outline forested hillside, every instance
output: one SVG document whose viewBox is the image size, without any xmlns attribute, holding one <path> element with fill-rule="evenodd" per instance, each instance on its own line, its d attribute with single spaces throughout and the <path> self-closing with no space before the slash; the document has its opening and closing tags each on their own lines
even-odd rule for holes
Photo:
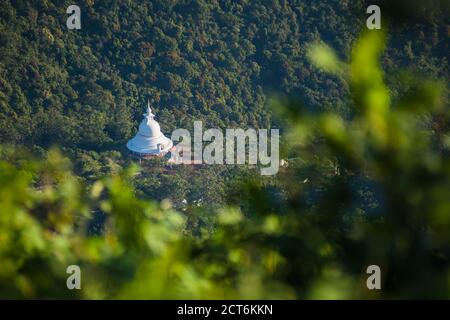
<svg viewBox="0 0 450 320">
<path fill-rule="evenodd" d="M 70 159 L 52 149 L 44 159 L 35 159 L 15 148 L 0 146 L 0 298 L 45 299 L 360 299 L 450 298 L 450 250 L 450 113 L 448 107 L 448 91 L 446 82 L 410 76 L 400 84 L 412 88 L 394 99 L 380 66 L 385 40 L 384 32 L 372 31 L 363 34 L 355 44 L 350 63 L 340 61 L 332 50 L 317 45 L 310 50 L 325 59 L 316 59 L 317 67 L 332 74 L 339 70 L 351 70 L 343 76 L 348 81 L 354 105 L 354 115 L 349 121 L 337 112 L 319 112 L 302 107 L 300 103 L 280 103 L 275 106 L 276 113 L 286 120 L 286 139 L 292 152 L 301 156 L 301 161 L 280 172 L 274 186 L 258 175 L 238 177 L 244 182 L 232 190 L 228 204 L 214 210 L 198 206 L 189 212 L 174 210 L 169 199 L 159 202 L 144 200 L 132 186 L 138 170 L 135 166 L 103 177 L 92 184 L 84 182 L 70 170 Z M 69 290 L 68 265 L 80 267 L 80 290 Z M 366 269 L 375 265 L 381 270 L 378 289 L 371 290 Z M 198 180 L 189 175 L 177 183 L 203 195 Z M 163 182 L 166 186 L 174 181 L 174 175 Z M 164 189 L 169 197 L 176 196 L 175 192 Z M 219 188 L 210 181 L 206 188 Z M 155 164 L 152 170 L 163 170 Z M 147 184 L 151 189 L 157 182 Z"/>
<path fill-rule="evenodd" d="M 156 0 L 0 1 L 0 298 L 219 298 L 319 298 L 450 298 L 450 195 L 450 118 L 448 99 L 450 21 L 448 0 L 382 1 L 382 31 L 366 31 L 367 3 L 361 0 Z M 258 168 L 242 165 L 180 166 L 168 167 L 161 158 L 142 162 L 139 167 L 124 146 L 136 132 L 148 99 L 166 136 L 176 128 L 192 129 L 193 121 L 202 119 L 205 128 L 279 128 L 281 132 L 281 157 L 287 161 L 276 176 L 261 177 Z M 383 271 L 383 291 L 368 291 L 365 285 L 366 266 L 379 264 Z M 71 263 L 83 268 L 83 290 L 65 290 L 66 268 Z M 81 7 L 81 30 L 68 30 L 66 8 L 74 3 Z"/>
<path fill-rule="evenodd" d="M 312 108 L 328 107 L 346 113 L 350 112 L 347 99 L 348 85 L 341 79 L 314 71 L 305 54 L 309 43 L 322 40 L 336 49 L 341 57 L 347 59 L 353 41 L 365 23 L 365 8 L 360 1 L 105 1 L 80 1 L 82 12 L 82 29 L 71 31 L 65 25 L 69 1 L 7 1 L 2 1 L 0 16 L 0 44 L 1 124 L 0 142 L 46 147 L 55 144 L 79 150 L 113 150 L 133 134 L 142 115 L 146 99 L 150 98 L 160 121 L 167 132 L 177 127 L 191 127 L 193 119 L 203 119 L 208 126 L 255 127 L 274 125 L 266 104 L 269 93 L 276 92 L 297 96 Z M 447 75 L 448 69 L 445 56 L 448 51 L 447 30 L 442 30 L 445 25 L 431 22 L 424 25 L 403 25 L 391 33 L 391 48 L 385 58 L 385 65 L 391 69 L 401 66 L 417 66 L 430 77 Z"/>
<path fill-rule="evenodd" d="M 269 98 L 272 94 L 295 96 L 312 110 L 333 110 L 348 118 L 352 113 L 352 102 L 349 98 L 349 85 L 342 77 L 326 74 L 314 68 L 307 58 L 306 52 L 311 43 L 322 41 L 336 49 L 339 57 L 348 61 L 352 44 L 364 26 L 366 17 L 363 1 L 277 1 L 208 1 L 204 0 L 184 1 L 157 0 L 153 1 L 77 1 L 81 8 L 81 30 L 68 30 L 66 26 L 66 9 L 72 1 L 20 1 L 4 0 L 0 8 L 0 143 L 24 146 L 43 157 L 50 146 L 57 145 L 73 160 L 77 174 L 84 179 L 92 180 L 108 173 L 113 173 L 131 164 L 123 145 L 134 134 L 141 119 L 146 100 L 150 100 L 164 131 L 169 134 L 176 127 L 191 129 L 194 120 L 203 120 L 206 127 L 274 127 L 283 129 L 285 121 L 273 117 L 269 107 Z M 411 67 L 431 78 L 448 77 L 448 24 L 443 23 L 441 7 L 433 7 L 422 22 L 392 24 L 388 49 L 383 59 L 394 96 L 408 88 L 397 85 L 401 76 L 396 70 L 400 67 Z M 222 203 L 227 183 L 236 173 L 227 168 L 215 168 L 199 173 L 190 173 L 181 167 L 171 177 L 157 170 L 150 170 L 147 177 L 138 181 L 138 189 L 151 198 L 160 199 L 177 192 L 176 200 L 209 198 L 208 203 Z M 210 183 L 217 188 L 207 188 Z"/>
</svg>

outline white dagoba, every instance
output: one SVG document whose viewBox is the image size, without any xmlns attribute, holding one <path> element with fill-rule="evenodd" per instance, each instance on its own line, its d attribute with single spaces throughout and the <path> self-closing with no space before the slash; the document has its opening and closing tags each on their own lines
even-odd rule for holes
<svg viewBox="0 0 450 320">
<path fill-rule="evenodd" d="M 128 141 L 127 148 L 135 154 L 141 157 L 146 157 L 163 156 L 172 149 L 173 143 L 170 139 L 164 136 L 157 121 L 153 120 L 155 116 L 152 112 L 149 101 L 148 102 L 147 111 L 144 115 L 144 119 L 139 126 L 139 130 L 135 137 Z"/>
</svg>

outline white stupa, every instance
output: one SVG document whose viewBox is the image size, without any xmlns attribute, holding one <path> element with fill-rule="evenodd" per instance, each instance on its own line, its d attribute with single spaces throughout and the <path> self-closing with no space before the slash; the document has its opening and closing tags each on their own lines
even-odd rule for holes
<svg viewBox="0 0 450 320">
<path fill-rule="evenodd" d="M 147 110 L 143 120 L 139 126 L 139 130 L 135 137 L 128 141 L 127 148 L 140 157 L 146 157 L 163 156 L 173 148 L 173 142 L 162 133 L 158 122 L 154 120 L 155 115 L 152 112 L 149 101 L 148 103 Z"/>
</svg>

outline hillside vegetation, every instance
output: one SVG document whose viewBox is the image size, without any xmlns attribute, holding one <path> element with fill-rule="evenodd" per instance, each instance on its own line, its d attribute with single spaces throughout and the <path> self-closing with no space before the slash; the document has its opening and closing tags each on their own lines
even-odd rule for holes
<svg viewBox="0 0 450 320">
<path fill-rule="evenodd" d="M 450 118 L 448 102 L 448 17 L 444 1 L 390 2 L 401 6 L 401 21 L 395 4 L 385 12 L 382 31 L 365 31 L 365 4 L 361 1 L 82 1 L 82 30 L 70 31 L 65 27 L 67 1 L 3 1 L 0 10 L 0 298 L 72 298 L 209 299 L 450 298 Z M 123 146 L 135 132 L 149 97 L 165 133 L 181 126 L 191 130 L 193 120 L 203 120 L 206 127 L 281 128 L 281 157 L 289 160 L 276 177 L 261 177 L 257 169 L 244 166 L 167 167 L 157 160 L 136 165 Z M 367 266 L 375 264 L 382 269 L 382 290 L 366 290 Z M 82 290 L 67 290 L 67 265 L 82 267 Z"/>
</svg>

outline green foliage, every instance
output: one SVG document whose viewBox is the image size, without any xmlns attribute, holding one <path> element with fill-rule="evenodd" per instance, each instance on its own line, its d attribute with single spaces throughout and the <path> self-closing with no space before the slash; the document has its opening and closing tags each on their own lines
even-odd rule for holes
<svg viewBox="0 0 450 320">
<path fill-rule="evenodd" d="M 55 145 L 73 160 L 75 174 L 90 182 L 131 163 L 124 145 L 136 132 L 146 101 L 150 99 L 164 133 L 168 135 L 175 128 L 192 128 L 193 120 L 202 120 L 206 127 L 283 128 L 284 120 L 274 119 L 269 106 L 269 94 L 274 93 L 299 98 L 312 110 L 337 112 L 347 120 L 355 111 L 349 88 L 349 82 L 344 81 L 345 65 L 335 61 L 351 59 L 351 46 L 365 23 L 365 1 L 317 0 L 257 1 L 223 0 L 219 1 L 189 0 L 170 2 L 163 0 L 121 2 L 112 0 L 94 1 L 79 1 L 82 17 L 82 29 L 69 31 L 66 27 L 66 9 L 73 2 L 44 0 L 22 1 L 3 0 L 0 7 L 0 143 L 25 146 L 43 153 Z M 420 1 L 418 6 L 401 1 L 401 13 L 407 13 L 410 8 L 413 15 L 431 13 L 424 23 L 392 24 L 382 63 L 389 76 L 387 82 L 394 100 L 410 86 L 397 71 L 398 67 L 412 68 L 432 79 L 448 77 L 448 58 L 447 23 L 442 17 L 446 6 L 440 0 Z M 191 203 L 201 198 L 197 193 L 207 194 L 202 205 L 212 207 L 225 203 L 225 197 L 220 197 L 236 177 L 247 174 L 246 170 L 229 171 L 218 168 L 197 174 L 177 172 L 171 180 L 167 175 L 149 170 L 144 171 L 149 183 L 136 186 L 147 198 L 162 200 L 171 189 L 181 191 L 171 201 L 180 209 L 184 198 Z M 325 43 L 336 49 L 335 54 L 320 49 L 308 57 L 311 43 Z M 217 185 L 217 193 L 207 187 L 213 183 Z M 111 157 L 109 152 L 120 152 L 120 156 Z M 390 0 L 388 4 L 394 7 L 399 1 Z M 318 70 L 312 63 L 322 63 Z"/>
<path fill-rule="evenodd" d="M 392 99 L 379 63 L 386 37 L 380 32 L 371 32 L 362 36 L 355 45 L 350 64 L 338 62 L 345 71 L 341 75 L 349 88 L 356 109 L 350 120 L 334 112 L 310 112 L 297 104 L 279 103 L 274 106 L 277 114 L 288 120 L 285 147 L 292 158 L 276 179 L 242 176 L 243 183 L 230 197 L 229 206 L 219 208 L 211 226 L 200 223 L 194 235 L 188 225 L 202 220 L 203 212 L 192 209 L 181 213 L 172 208 L 170 201 L 152 202 L 138 198 L 132 184 L 145 168 L 132 167 L 100 179 L 89 186 L 71 173 L 70 162 L 54 150 L 48 153 L 48 159 L 40 161 L 23 161 L 26 157 L 6 148 L 1 148 L 0 180 L 0 297 L 31 298 L 136 298 L 143 299 L 186 298 L 190 299 L 237 298 L 253 299 L 264 298 L 450 298 L 450 292 L 450 199 L 449 118 L 446 84 L 423 82 L 404 98 Z M 365 286 L 365 268 L 372 264 L 380 265 L 383 277 L 383 291 L 368 291 Z M 69 291 L 65 288 L 66 266 L 76 264 L 82 268 L 82 290 Z M 338 59 L 336 54 L 322 46 L 312 49 L 313 55 Z M 105 216 L 100 232 L 90 232 L 98 215 Z M 321 58 L 313 60 L 325 69 L 330 65 Z M 83 167 L 96 169 L 91 160 L 84 160 Z M 433 117 L 439 117 L 441 126 L 433 128 Z"/>
</svg>

